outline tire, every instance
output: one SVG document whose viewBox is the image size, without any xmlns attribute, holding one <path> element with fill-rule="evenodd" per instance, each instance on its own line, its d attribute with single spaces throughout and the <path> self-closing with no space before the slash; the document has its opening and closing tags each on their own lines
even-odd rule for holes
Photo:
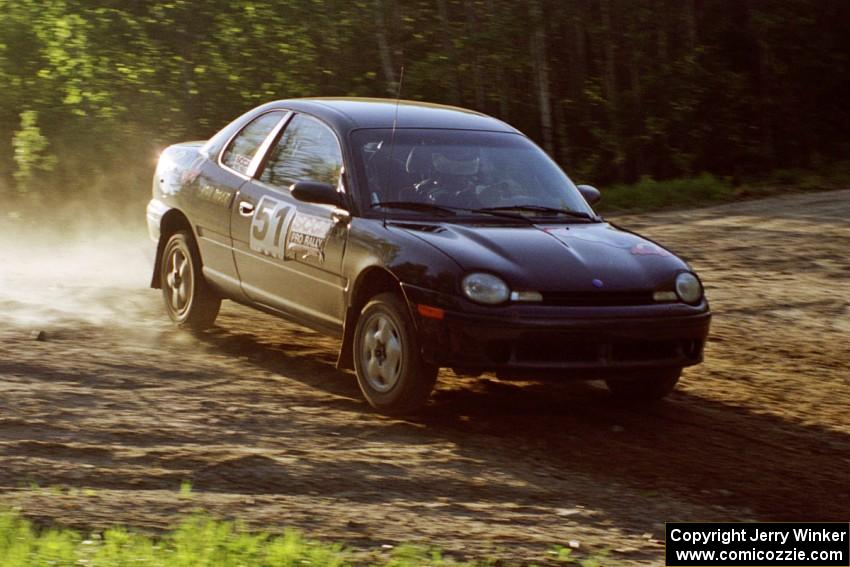
<svg viewBox="0 0 850 567">
<path fill-rule="evenodd" d="M 209 287 L 202 274 L 200 255 L 193 236 L 189 231 L 182 230 L 172 235 L 166 243 L 161 257 L 160 280 L 166 310 L 170 318 L 180 327 L 196 331 L 207 329 L 213 325 L 220 309 L 221 299 Z"/>
<path fill-rule="evenodd" d="M 671 394 L 679 380 L 682 369 L 677 367 L 675 368 L 657 368 L 645 370 L 625 372 L 614 379 L 605 380 L 607 387 L 615 397 L 628 401 L 643 402 L 651 402 L 660 400 Z"/>
<path fill-rule="evenodd" d="M 353 346 L 354 362 L 358 383 L 366 399 L 377 410 L 388 415 L 400 415 L 413 413 L 425 404 L 436 382 L 438 368 L 427 364 L 422 360 L 415 328 L 407 307 L 403 300 L 393 293 L 382 293 L 373 298 L 362 310 L 355 329 Z"/>
</svg>

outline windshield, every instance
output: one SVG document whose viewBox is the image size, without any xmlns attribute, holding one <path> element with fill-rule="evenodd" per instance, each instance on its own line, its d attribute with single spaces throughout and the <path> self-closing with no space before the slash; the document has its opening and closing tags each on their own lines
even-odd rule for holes
<svg viewBox="0 0 850 567">
<path fill-rule="evenodd" d="M 362 129 L 352 133 L 355 154 L 361 173 L 367 184 L 366 191 L 361 191 L 362 206 L 367 210 L 400 203 L 418 203 L 462 210 L 513 209 L 525 216 L 550 216 L 561 211 L 570 211 L 593 217 L 593 212 L 569 178 L 544 152 L 523 135 L 498 132 L 404 128 L 392 133 L 392 129 Z M 403 214 L 429 214 L 427 207 L 394 207 Z"/>
</svg>

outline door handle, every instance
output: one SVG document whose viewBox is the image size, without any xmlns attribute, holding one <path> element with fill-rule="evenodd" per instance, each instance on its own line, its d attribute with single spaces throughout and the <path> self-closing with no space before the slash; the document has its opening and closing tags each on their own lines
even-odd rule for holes
<svg viewBox="0 0 850 567">
<path fill-rule="evenodd" d="M 253 203 L 246 201 L 240 201 L 238 207 L 240 215 L 245 216 L 252 216 L 255 208 Z"/>
</svg>

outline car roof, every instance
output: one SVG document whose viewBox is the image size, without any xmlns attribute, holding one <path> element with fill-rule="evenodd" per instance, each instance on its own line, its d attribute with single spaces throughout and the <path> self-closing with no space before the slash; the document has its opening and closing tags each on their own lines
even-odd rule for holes
<svg viewBox="0 0 850 567">
<path fill-rule="evenodd" d="M 457 107 L 414 101 L 373 98 L 325 97 L 280 100 L 263 105 L 262 110 L 269 110 L 273 108 L 285 108 L 313 115 L 323 120 L 333 127 L 341 134 L 346 134 L 352 130 L 363 128 L 392 128 L 395 122 L 397 128 L 430 128 L 476 130 L 519 133 L 516 129 L 497 119 L 475 111 Z"/>
</svg>

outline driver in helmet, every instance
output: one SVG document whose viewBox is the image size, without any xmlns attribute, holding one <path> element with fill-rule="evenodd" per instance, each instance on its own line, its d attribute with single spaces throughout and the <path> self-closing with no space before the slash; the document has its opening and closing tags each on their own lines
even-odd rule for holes
<svg viewBox="0 0 850 567">
<path fill-rule="evenodd" d="M 481 160 L 478 148 L 465 146 L 439 146 L 434 148 L 420 147 L 414 148 L 408 159 L 407 168 L 409 173 L 419 172 L 421 180 L 413 184 L 413 200 L 428 202 L 450 206 L 463 207 L 472 205 L 475 201 L 475 187 L 481 164 Z"/>
</svg>

